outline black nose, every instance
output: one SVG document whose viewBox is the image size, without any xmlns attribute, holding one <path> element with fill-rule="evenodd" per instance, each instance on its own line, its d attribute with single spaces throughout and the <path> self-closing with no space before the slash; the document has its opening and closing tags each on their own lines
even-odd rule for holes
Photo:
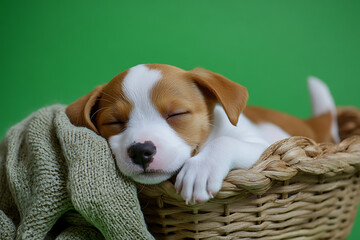
<svg viewBox="0 0 360 240">
<path fill-rule="evenodd" d="M 135 143 L 130 146 L 127 151 L 129 156 L 134 163 L 141 166 L 145 169 L 148 167 L 149 163 L 153 160 L 153 156 L 154 156 L 156 152 L 156 148 L 154 144 L 150 141 L 146 141 L 143 143 Z"/>
</svg>

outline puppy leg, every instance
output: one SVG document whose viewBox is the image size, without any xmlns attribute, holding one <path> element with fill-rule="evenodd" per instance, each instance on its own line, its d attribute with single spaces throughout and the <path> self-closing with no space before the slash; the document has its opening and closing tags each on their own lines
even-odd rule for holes
<svg viewBox="0 0 360 240">
<path fill-rule="evenodd" d="M 221 189 L 222 183 L 230 170 L 238 168 L 247 169 L 251 167 L 259 158 L 260 156 L 267 147 L 264 143 L 248 142 L 226 136 L 222 136 L 214 139 L 207 144 L 197 155 L 187 160 L 178 175 L 176 180 L 175 187 L 187 204 L 190 202 L 203 202 L 208 200 Z"/>
</svg>

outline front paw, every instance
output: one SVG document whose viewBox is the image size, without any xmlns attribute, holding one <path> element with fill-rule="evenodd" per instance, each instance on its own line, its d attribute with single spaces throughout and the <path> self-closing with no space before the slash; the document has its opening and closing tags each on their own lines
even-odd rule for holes
<svg viewBox="0 0 360 240">
<path fill-rule="evenodd" d="M 177 192 L 181 194 L 182 197 L 185 201 L 187 205 L 190 202 L 195 203 L 199 203 L 207 201 L 215 195 L 221 188 L 223 180 L 228 172 L 228 168 L 223 166 L 220 162 L 216 161 L 212 161 L 210 157 L 204 158 L 198 155 L 193 157 L 186 161 L 183 167 L 177 176 L 175 186 Z"/>
</svg>

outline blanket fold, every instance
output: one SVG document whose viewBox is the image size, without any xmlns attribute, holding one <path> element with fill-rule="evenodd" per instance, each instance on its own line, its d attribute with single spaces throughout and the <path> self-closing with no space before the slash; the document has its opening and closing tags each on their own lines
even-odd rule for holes
<svg viewBox="0 0 360 240">
<path fill-rule="evenodd" d="M 147 230 L 143 215 L 140 209 L 135 184 L 125 177 L 116 169 L 115 162 L 106 140 L 86 128 L 76 127 L 71 124 L 65 113 L 66 106 L 60 105 L 54 105 L 37 111 L 20 123 L 10 129 L 0 146 L 0 239 L 145 239 L 154 239 Z"/>
</svg>

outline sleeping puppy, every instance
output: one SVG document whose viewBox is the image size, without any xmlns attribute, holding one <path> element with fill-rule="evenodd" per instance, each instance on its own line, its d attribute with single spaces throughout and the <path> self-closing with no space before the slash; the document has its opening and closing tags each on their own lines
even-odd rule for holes
<svg viewBox="0 0 360 240">
<path fill-rule="evenodd" d="M 313 104 L 314 118 L 303 120 L 278 112 L 258 107 L 245 106 L 249 95 L 246 88 L 218 74 L 199 68 L 188 71 L 169 65 L 155 64 L 147 64 L 133 67 L 119 74 L 108 83 L 100 86 L 67 107 L 66 113 L 73 125 L 86 127 L 107 139 L 116 160 L 116 164 L 122 173 L 135 181 L 146 184 L 156 184 L 168 179 L 178 172 L 175 187 L 186 202 L 203 202 L 211 198 L 220 190 L 223 180 L 230 170 L 237 168 L 248 169 L 255 163 L 266 148 L 276 141 L 295 135 L 309 137 L 319 142 L 338 141 L 338 137 L 334 103 L 326 85 L 313 77 L 308 81 Z"/>
</svg>

